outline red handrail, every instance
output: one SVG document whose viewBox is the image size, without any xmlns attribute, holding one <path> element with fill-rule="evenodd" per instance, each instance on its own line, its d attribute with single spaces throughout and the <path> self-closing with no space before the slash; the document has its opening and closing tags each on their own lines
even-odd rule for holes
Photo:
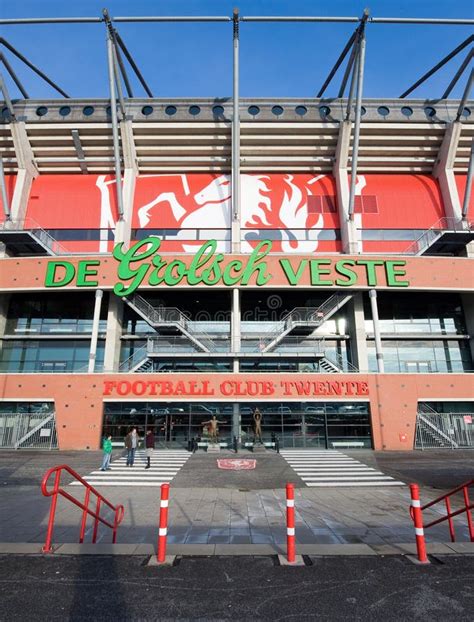
<svg viewBox="0 0 474 622">
<path fill-rule="evenodd" d="M 48 470 L 43 477 L 41 485 L 42 495 L 52 498 L 45 545 L 43 546 L 42 551 L 48 553 L 53 550 L 51 545 L 58 495 L 64 497 L 83 510 L 79 538 L 79 542 L 83 544 L 87 518 L 88 514 L 94 518 L 94 524 L 92 542 L 96 543 L 99 522 L 112 529 L 113 533 L 112 543 L 116 542 L 117 529 L 123 518 L 124 513 L 124 509 L 123 505 L 114 506 L 100 493 L 68 465 L 58 465 Z M 61 474 L 64 470 L 82 484 L 86 489 L 84 503 L 78 500 L 60 487 Z M 102 503 L 105 503 L 114 513 L 114 519 L 112 524 L 99 515 L 100 514 Z M 96 507 L 94 511 L 89 508 L 91 492 L 96 498 Z M 52 490 L 48 490 L 48 481 L 53 473 L 56 473 Z"/>
<path fill-rule="evenodd" d="M 474 479 L 468 481 L 447 493 L 424 505 L 420 508 L 422 512 L 431 507 L 444 500 L 446 508 L 447 514 L 422 526 L 426 529 L 442 522 L 448 521 L 451 541 L 455 543 L 456 539 L 453 518 L 466 512 L 470 541 L 474 543 L 474 526 L 471 511 L 474 507 L 474 503 L 471 503 L 469 498 L 468 489 L 474 485 Z M 453 512 L 451 510 L 451 502 L 450 497 L 462 491 L 463 495 L 464 507 Z M 410 507 L 410 514 L 413 521 L 414 519 L 413 507 Z"/>
</svg>

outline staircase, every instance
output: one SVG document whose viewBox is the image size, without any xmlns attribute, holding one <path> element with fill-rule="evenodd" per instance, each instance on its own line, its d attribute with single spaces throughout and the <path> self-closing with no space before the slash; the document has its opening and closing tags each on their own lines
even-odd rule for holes
<svg viewBox="0 0 474 622">
<path fill-rule="evenodd" d="M 208 353 L 215 351 L 215 345 L 211 337 L 200 332 L 197 336 L 193 331 L 191 323 L 187 317 L 178 309 L 174 307 L 154 307 L 137 293 L 130 298 L 126 297 L 124 299 L 127 304 L 159 334 L 164 335 L 182 334 L 186 337 L 201 351 Z"/>
<path fill-rule="evenodd" d="M 352 295 L 345 295 L 335 294 L 318 307 L 296 307 L 285 316 L 282 319 L 278 324 L 276 329 L 269 334 L 263 336 L 261 340 L 261 352 L 265 353 L 272 350 L 286 337 L 290 335 L 309 335 L 317 328 L 329 319 L 343 306 L 352 298 Z"/>
<path fill-rule="evenodd" d="M 14 256 L 61 255 L 69 254 L 67 250 L 63 248 L 59 242 L 39 226 L 35 221 L 30 218 L 26 218 L 23 220 L 12 220 L 8 219 L 0 223 L 0 240 L 5 246 Z"/>
<path fill-rule="evenodd" d="M 474 240 L 474 230 L 471 223 L 464 220 L 460 220 L 452 217 L 443 217 L 427 230 L 404 251 L 404 254 L 421 255 L 453 255 L 465 248 L 468 243 Z"/>
<path fill-rule="evenodd" d="M 452 437 L 450 433 L 451 424 L 449 418 L 449 414 L 443 413 L 439 413 L 426 404 L 420 404 L 418 410 L 416 427 L 415 444 L 415 449 L 436 448 L 448 448 L 457 449 L 459 446 Z"/>
</svg>

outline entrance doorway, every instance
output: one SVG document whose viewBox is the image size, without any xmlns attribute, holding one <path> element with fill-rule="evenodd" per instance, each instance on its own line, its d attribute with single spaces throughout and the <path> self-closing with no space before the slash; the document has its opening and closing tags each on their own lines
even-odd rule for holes
<svg viewBox="0 0 474 622">
<path fill-rule="evenodd" d="M 215 402 L 106 402 L 104 406 L 103 434 L 111 434 L 114 442 L 121 443 L 131 427 L 136 427 L 141 439 L 149 429 L 153 431 L 156 448 L 187 448 L 189 440 L 196 439 L 206 441 L 209 433 L 207 422 L 215 415 L 219 422 L 219 441 L 232 446 L 234 430 L 238 429 L 242 445 L 253 440 L 253 412 L 257 406 L 263 417 L 263 442 L 271 442 L 275 436 L 279 439 L 280 447 L 322 449 L 338 447 L 372 448 L 369 402 L 270 402 L 238 403 L 238 414 L 234 415 L 234 404 Z M 234 428 L 234 417 L 238 418 Z"/>
</svg>

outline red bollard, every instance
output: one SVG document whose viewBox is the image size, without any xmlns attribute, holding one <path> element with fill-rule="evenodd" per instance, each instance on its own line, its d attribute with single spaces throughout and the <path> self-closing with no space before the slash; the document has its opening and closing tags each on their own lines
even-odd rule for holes
<svg viewBox="0 0 474 622">
<path fill-rule="evenodd" d="M 287 522 L 287 559 L 289 563 L 294 563 L 296 558 L 295 555 L 295 522 L 294 499 L 294 485 L 287 482 L 286 489 Z"/>
<path fill-rule="evenodd" d="M 158 550 L 157 559 L 158 563 L 164 563 L 166 556 L 167 530 L 169 495 L 169 484 L 166 483 L 161 485 L 160 517 L 159 520 Z"/>
<path fill-rule="evenodd" d="M 419 497 L 419 486 L 416 484 L 410 484 L 411 502 L 411 508 L 410 513 L 415 525 L 416 542 L 418 561 L 423 564 L 428 564 L 429 562 L 426 552 L 426 547 L 424 535 L 423 520 L 420 500 Z"/>
</svg>

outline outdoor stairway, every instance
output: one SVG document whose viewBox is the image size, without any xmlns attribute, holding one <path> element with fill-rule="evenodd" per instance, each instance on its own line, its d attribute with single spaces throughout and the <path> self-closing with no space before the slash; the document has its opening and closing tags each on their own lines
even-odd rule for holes
<svg viewBox="0 0 474 622">
<path fill-rule="evenodd" d="M 425 444 L 428 447 L 450 448 L 457 449 L 459 446 L 449 433 L 449 427 L 445 421 L 446 419 L 445 414 L 439 413 L 426 404 L 420 404 L 417 415 L 416 426 L 416 441 L 415 439 L 416 448 L 424 448 Z"/>
<path fill-rule="evenodd" d="M 68 253 L 60 244 L 57 240 L 39 226 L 36 222 L 29 218 L 22 220 L 13 220 L 7 219 L 0 223 L 0 241 L 13 256 L 32 256 L 49 255 L 54 256 Z"/>
<path fill-rule="evenodd" d="M 215 346 L 211 337 L 200 333 L 197 336 L 193 331 L 191 323 L 184 313 L 174 307 L 154 307 L 138 294 L 136 294 L 131 297 L 124 297 L 125 302 L 160 335 L 184 335 L 201 351 L 208 353 L 215 351 Z"/>
<path fill-rule="evenodd" d="M 280 321 L 276 330 L 272 331 L 269 335 L 264 335 L 261 341 L 261 352 L 265 353 L 270 351 L 280 344 L 285 337 L 291 336 L 307 336 L 329 319 L 351 299 L 353 295 L 345 295 L 335 294 L 318 307 L 296 307 L 285 316 Z"/>
<path fill-rule="evenodd" d="M 408 247 L 404 253 L 418 255 L 456 255 L 465 248 L 467 244 L 474 240 L 474 230 L 471 223 L 466 221 L 450 217 L 444 217 L 438 221 Z"/>
</svg>

